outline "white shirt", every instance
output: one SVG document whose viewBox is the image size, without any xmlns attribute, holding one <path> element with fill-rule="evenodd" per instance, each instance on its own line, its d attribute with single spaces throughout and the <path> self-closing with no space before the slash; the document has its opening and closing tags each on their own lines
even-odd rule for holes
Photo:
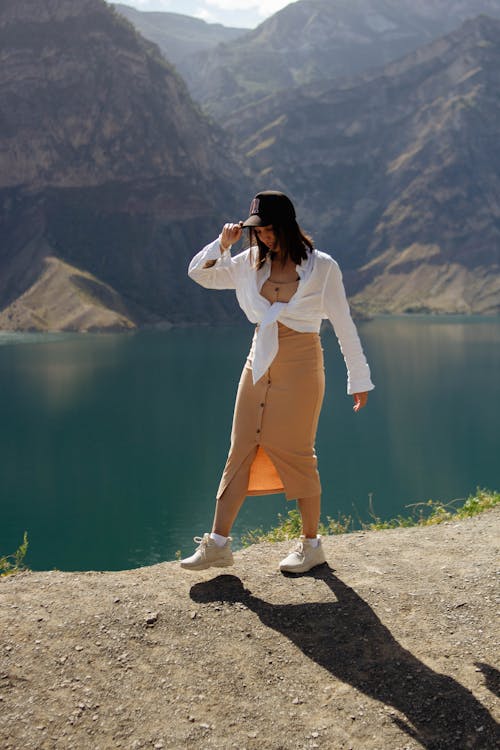
<svg viewBox="0 0 500 750">
<path fill-rule="evenodd" d="M 257 256 L 257 248 L 250 248 L 232 257 L 229 249 L 221 253 L 218 238 L 195 255 L 189 266 L 188 273 L 191 278 L 204 287 L 212 289 L 234 289 L 240 306 L 251 323 L 259 324 L 256 333 L 252 369 L 252 375 L 254 384 L 263 376 L 276 356 L 279 346 L 277 321 L 292 329 L 302 332 L 319 332 L 322 319 L 329 318 L 338 339 L 348 373 L 347 392 L 351 394 L 372 390 L 374 386 L 371 380 L 369 367 L 363 352 L 357 331 L 352 319 L 342 280 L 342 275 L 338 265 L 332 257 L 315 249 L 295 268 L 300 279 L 297 290 L 289 302 L 270 302 L 260 294 L 261 287 L 271 274 L 271 261 L 268 257 L 262 267 L 256 271 L 254 260 Z M 206 262 L 216 260 L 210 267 L 204 268 Z"/>
</svg>

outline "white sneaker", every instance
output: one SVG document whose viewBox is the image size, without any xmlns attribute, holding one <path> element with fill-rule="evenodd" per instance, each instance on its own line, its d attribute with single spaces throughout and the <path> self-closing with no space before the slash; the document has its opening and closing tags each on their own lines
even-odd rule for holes
<svg viewBox="0 0 500 750">
<path fill-rule="evenodd" d="M 280 571 L 284 572 L 299 573 L 306 572 L 317 566 L 326 562 L 324 551 L 322 546 L 321 537 L 319 537 L 318 545 L 315 548 L 310 545 L 311 540 L 302 535 L 297 542 L 295 548 L 279 564 Z"/>
<path fill-rule="evenodd" d="M 207 532 L 201 537 L 194 537 L 194 541 L 199 545 L 193 555 L 180 561 L 181 568 L 195 570 L 200 570 L 212 567 L 226 567 L 234 564 L 231 548 L 232 537 L 228 537 L 224 546 L 219 547 Z"/>
</svg>

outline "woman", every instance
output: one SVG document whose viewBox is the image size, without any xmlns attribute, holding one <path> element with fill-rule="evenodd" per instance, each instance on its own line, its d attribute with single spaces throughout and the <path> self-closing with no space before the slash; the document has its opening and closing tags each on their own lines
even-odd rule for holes
<svg viewBox="0 0 500 750">
<path fill-rule="evenodd" d="M 251 204 L 248 220 L 235 224 L 225 224 L 219 238 L 196 255 L 189 265 L 189 276 L 204 287 L 215 289 L 235 289 L 239 304 L 256 328 L 250 352 L 240 380 L 236 399 L 230 450 L 218 490 L 212 533 L 194 539 L 199 545 L 193 555 L 181 561 L 182 568 L 195 570 L 233 565 L 230 530 L 246 496 L 285 492 L 287 499 L 297 499 L 302 521 L 302 534 L 294 549 L 279 565 L 281 572 L 305 572 L 326 561 L 318 532 L 321 490 L 314 444 L 324 392 L 323 354 L 319 336 L 321 320 L 326 317 L 331 321 L 339 341 L 348 371 L 348 393 L 353 395 L 355 412 L 365 406 L 372 385 L 369 369 L 349 309 L 338 265 L 330 256 L 313 248 L 312 240 L 299 228 L 292 202 L 282 192 L 265 191 L 256 195 Z M 231 246 L 239 240 L 245 227 L 249 228 L 250 247 L 232 258 Z"/>
</svg>

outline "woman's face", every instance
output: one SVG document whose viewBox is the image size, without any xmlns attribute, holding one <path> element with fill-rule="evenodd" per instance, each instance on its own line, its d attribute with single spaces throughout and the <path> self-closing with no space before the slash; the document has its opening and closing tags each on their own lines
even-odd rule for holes
<svg viewBox="0 0 500 750">
<path fill-rule="evenodd" d="M 272 251 L 276 251 L 279 249 L 278 246 L 277 237 L 272 225 L 262 227 L 255 227 L 254 229 L 255 233 L 261 242 Z"/>
</svg>

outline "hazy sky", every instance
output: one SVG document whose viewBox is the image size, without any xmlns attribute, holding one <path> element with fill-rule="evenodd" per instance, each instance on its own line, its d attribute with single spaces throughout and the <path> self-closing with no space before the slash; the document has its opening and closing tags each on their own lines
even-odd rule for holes
<svg viewBox="0 0 500 750">
<path fill-rule="evenodd" d="M 217 22 L 229 26 L 245 27 L 252 28 L 256 26 L 269 16 L 289 4 L 292 0 L 121 0 L 122 3 L 143 11 L 164 11 L 180 13 L 197 17 L 209 22 Z"/>
</svg>

